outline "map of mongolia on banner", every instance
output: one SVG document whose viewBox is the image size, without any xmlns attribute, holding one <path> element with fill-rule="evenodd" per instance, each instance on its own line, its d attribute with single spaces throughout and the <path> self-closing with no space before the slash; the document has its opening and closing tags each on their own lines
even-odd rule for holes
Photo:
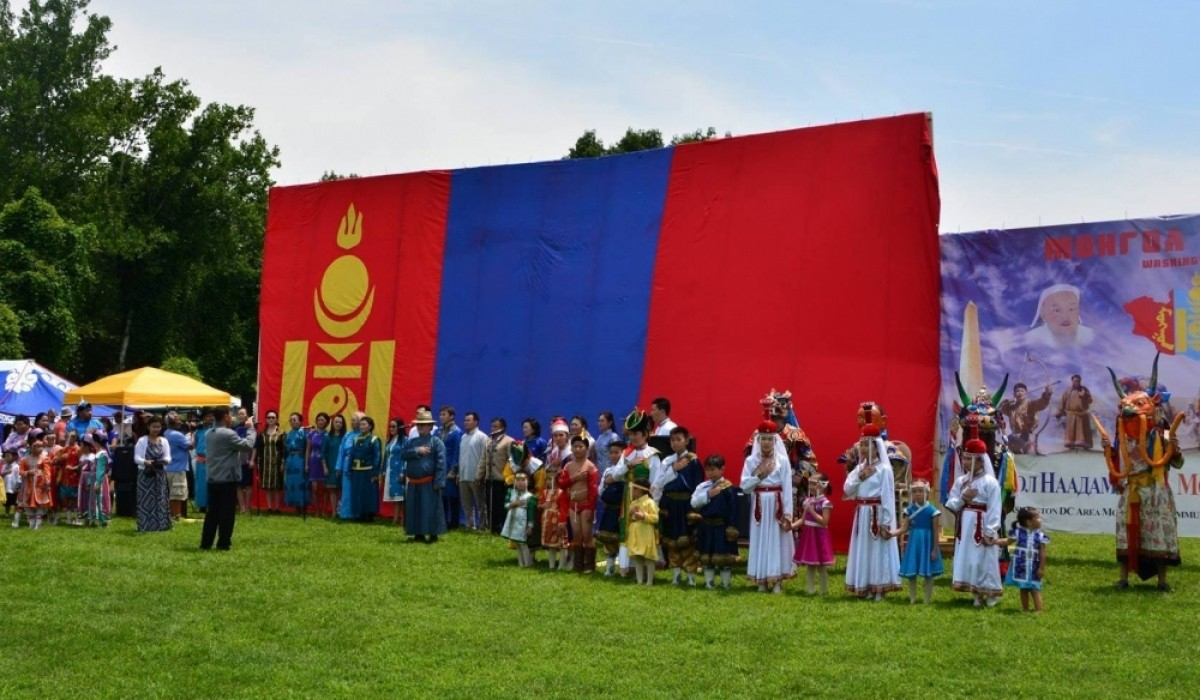
<svg viewBox="0 0 1200 700">
<path fill-rule="evenodd" d="M 1170 471 L 1169 484 L 1175 497 L 1181 534 L 1200 537 L 1200 379 L 1200 215 L 1182 216 L 940 236 L 942 265 L 942 385 L 941 424 L 949 427 L 959 395 L 954 376 L 957 371 L 969 396 L 983 385 L 993 394 L 1008 377 L 998 408 L 1008 446 L 1015 453 L 1021 481 L 1016 503 L 1042 508 L 1048 529 L 1108 533 L 1115 529 L 1117 497 L 1109 485 L 1100 440 L 1091 421 L 1092 414 L 1113 433 L 1119 399 L 1108 368 L 1112 369 L 1122 387 L 1147 389 L 1156 353 L 1161 353 L 1157 381 L 1168 417 L 1184 412 L 1179 441 L 1186 453 L 1184 469 Z M 943 451 L 950 436 L 941 436 Z"/>
</svg>

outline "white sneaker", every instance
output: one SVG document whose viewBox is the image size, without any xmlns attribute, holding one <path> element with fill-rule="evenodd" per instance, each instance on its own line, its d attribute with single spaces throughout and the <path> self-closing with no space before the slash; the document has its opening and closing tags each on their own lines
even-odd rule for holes
<svg viewBox="0 0 1200 700">
<path fill-rule="evenodd" d="M 994 607 L 999 604 L 1000 600 L 999 598 L 988 598 L 985 605 L 989 608 Z"/>
</svg>

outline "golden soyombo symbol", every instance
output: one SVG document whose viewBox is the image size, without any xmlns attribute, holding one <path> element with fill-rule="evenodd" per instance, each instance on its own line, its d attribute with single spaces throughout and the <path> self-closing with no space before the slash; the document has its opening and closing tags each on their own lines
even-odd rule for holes
<svg viewBox="0 0 1200 700">
<path fill-rule="evenodd" d="M 338 247 L 347 252 L 328 264 L 318 286 L 313 291 L 313 310 L 318 325 L 325 335 L 336 341 L 347 341 L 360 332 L 373 311 L 376 289 L 371 283 L 369 269 L 359 257 L 350 252 L 363 241 L 363 215 L 351 203 L 340 222 L 336 237 Z M 307 387 L 309 339 L 285 342 L 280 411 L 285 414 L 295 411 L 303 411 L 309 421 L 319 412 L 348 415 L 359 410 L 358 396 L 352 388 L 340 382 L 328 383 L 315 391 L 305 413 L 302 408 Z M 366 413 L 378 419 L 387 420 L 394 362 L 395 341 L 387 340 L 369 342 L 366 384 Z M 315 343 L 333 363 L 313 365 L 311 379 L 318 380 L 362 379 L 363 364 L 347 362 L 364 343 L 360 342 L 319 342 Z"/>
</svg>

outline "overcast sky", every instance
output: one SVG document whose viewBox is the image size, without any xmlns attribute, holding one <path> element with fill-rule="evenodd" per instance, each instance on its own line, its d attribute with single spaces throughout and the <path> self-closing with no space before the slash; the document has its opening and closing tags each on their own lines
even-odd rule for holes
<svg viewBox="0 0 1200 700">
<path fill-rule="evenodd" d="M 964 0 L 712 1 L 364 1 L 205 0 L 201 2 L 93 0 L 92 10 L 111 17 L 117 51 L 106 68 L 117 75 L 136 76 L 161 66 L 169 77 L 185 77 L 204 100 L 253 105 L 262 134 L 283 150 L 279 184 L 309 183 L 329 169 L 366 175 L 560 158 L 586 128 L 612 142 L 629 126 L 676 133 L 710 125 L 735 135 L 918 111 L 932 111 L 941 180 L 943 232 L 1200 212 L 1200 60 L 1194 46 L 1200 3 L 1160 0 L 1131 3 L 1113 0 L 970 2 Z"/>
</svg>

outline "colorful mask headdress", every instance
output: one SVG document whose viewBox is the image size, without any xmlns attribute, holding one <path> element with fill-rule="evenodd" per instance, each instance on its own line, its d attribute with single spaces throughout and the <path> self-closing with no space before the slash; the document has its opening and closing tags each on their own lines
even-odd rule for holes
<svg viewBox="0 0 1200 700">
<path fill-rule="evenodd" d="M 1124 470 L 1114 466 L 1114 459 L 1107 459 L 1111 477 L 1118 479 L 1128 477 L 1131 458 L 1136 457 L 1155 470 L 1157 479 L 1165 479 L 1164 467 L 1179 453 L 1174 440 L 1169 441 L 1163 453 L 1156 457 L 1150 453 L 1152 448 L 1148 444 L 1149 432 L 1155 427 L 1158 411 L 1165 397 L 1158 384 L 1158 363 L 1160 354 L 1156 353 L 1147 390 L 1135 389 L 1131 391 L 1123 387 L 1112 369 L 1108 368 L 1119 399 L 1118 433 Z M 1186 415 L 1181 411 L 1175 417 L 1170 427 L 1170 434 L 1173 438 Z M 1093 420 L 1105 443 L 1109 443 L 1110 438 L 1099 420 L 1093 414 Z M 1136 440 L 1136 455 L 1129 443 L 1130 439 Z M 1106 447 L 1107 454 L 1112 447 Z"/>
<path fill-rule="evenodd" d="M 799 423 L 792 405 L 792 395 L 790 391 L 779 392 L 772 388 L 760 401 L 764 419 L 769 420 L 780 418 L 787 424 L 799 427 Z"/>
</svg>

